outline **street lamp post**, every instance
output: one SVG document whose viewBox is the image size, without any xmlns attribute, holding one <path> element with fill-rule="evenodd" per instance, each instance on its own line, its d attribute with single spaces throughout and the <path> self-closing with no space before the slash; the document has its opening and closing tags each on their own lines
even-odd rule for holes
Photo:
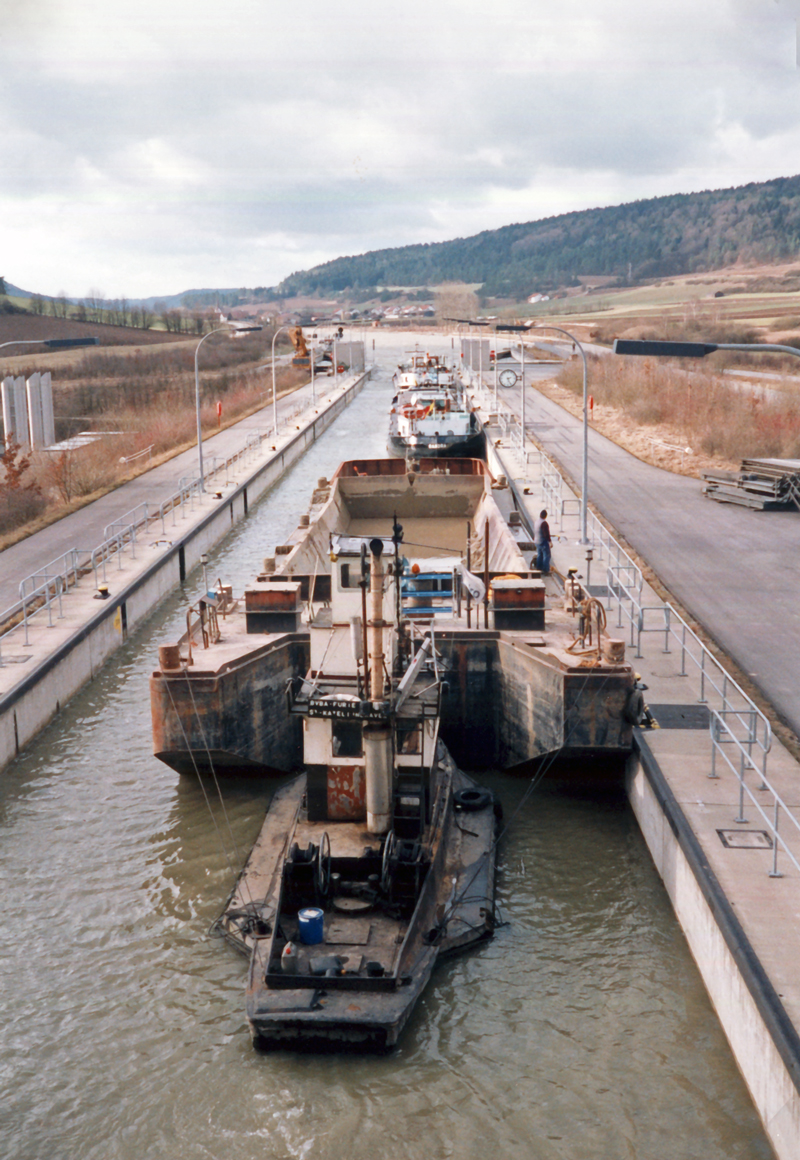
<svg viewBox="0 0 800 1160">
<path fill-rule="evenodd" d="M 201 492 L 205 490 L 204 483 L 204 475 L 202 441 L 199 369 L 198 364 L 199 349 L 208 338 L 217 333 L 231 333 L 231 327 L 227 325 L 212 330 L 202 337 L 196 346 L 194 360 L 196 407 L 196 422 L 198 453 L 198 468 Z M 247 331 L 260 331 L 262 326 L 247 326 L 238 328 L 238 332 Z"/>
<path fill-rule="evenodd" d="M 281 326 L 276 331 L 272 340 L 272 380 L 273 402 L 273 422 L 275 437 L 277 440 L 278 430 L 277 388 L 276 383 L 275 350 L 275 345 L 278 335 L 284 331 L 288 333 L 291 327 L 285 326 Z"/>
<path fill-rule="evenodd" d="M 582 344 L 574 335 L 560 327 L 553 326 L 548 323 L 536 328 L 556 331 L 568 337 L 579 351 L 581 356 L 583 367 L 583 381 L 582 385 L 583 401 L 583 441 L 582 464 L 581 501 L 581 536 L 580 543 L 585 544 L 589 543 L 587 530 L 588 524 L 588 394 L 587 363 L 586 356 Z"/>
<path fill-rule="evenodd" d="M 498 407 L 498 345 L 495 338 L 495 348 L 494 355 L 495 353 L 494 366 L 494 409 L 496 414 Z"/>
<path fill-rule="evenodd" d="M 4 347 L 16 345 L 43 345 L 55 350 L 65 350 L 79 347 L 99 345 L 99 338 L 95 337 L 89 337 L 85 338 L 79 338 L 12 340 L 0 344 L 0 350 Z"/>
<path fill-rule="evenodd" d="M 196 423 L 198 454 L 198 468 L 201 492 L 205 490 L 204 481 L 201 414 L 199 374 L 198 361 L 199 350 L 205 340 L 214 334 L 222 332 L 229 332 L 227 327 L 220 327 L 209 331 L 196 346 L 194 360 L 196 407 Z"/>
<path fill-rule="evenodd" d="M 309 349 L 310 359 L 311 379 L 312 401 L 312 406 L 316 407 L 315 378 L 315 347 L 313 339 L 317 335 L 313 335 L 311 340 L 311 344 Z"/>
</svg>

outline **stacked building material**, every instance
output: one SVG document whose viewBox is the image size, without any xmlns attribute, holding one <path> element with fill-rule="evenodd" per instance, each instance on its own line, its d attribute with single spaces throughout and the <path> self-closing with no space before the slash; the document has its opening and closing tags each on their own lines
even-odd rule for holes
<svg viewBox="0 0 800 1160">
<path fill-rule="evenodd" d="M 721 502 L 732 503 L 758 510 L 770 510 L 795 507 L 800 511 L 800 460 L 766 459 L 743 459 L 739 473 L 715 472 L 703 474 L 705 496 Z"/>
</svg>

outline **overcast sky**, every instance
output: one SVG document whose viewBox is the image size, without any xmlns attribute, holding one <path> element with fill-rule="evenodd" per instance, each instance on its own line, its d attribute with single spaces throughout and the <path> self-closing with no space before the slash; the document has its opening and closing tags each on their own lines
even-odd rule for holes
<svg viewBox="0 0 800 1160">
<path fill-rule="evenodd" d="M 796 0 L 436 0 L 372 1 L 178 0 L 0 0 L 0 217 L 4 238 L 1 272 L 12 283 L 47 295 L 164 296 L 191 288 L 272 285 L 292 272 L 341 255 L 417 242 L 437 241 L 568 211 L 670 193 L 731 186 L 800 172 L 800 74 L 796 59 Z"/>
</svg>

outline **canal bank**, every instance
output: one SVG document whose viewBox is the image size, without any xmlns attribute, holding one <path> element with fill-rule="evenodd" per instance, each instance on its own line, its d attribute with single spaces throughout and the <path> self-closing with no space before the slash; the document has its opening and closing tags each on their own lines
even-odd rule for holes
<svg viewBox="0 0 800 1160">
<path fill-rule="evenodd" d="M 554 538 L 553 561 L 562 578 L 573 567 L 592 596 L 604 602 L 610 633 L 623 639 L 637 667 L 657 728 L 638 731 L 626 774 L 627 797 L 777 1157 L 792 1160 L 800 1154 L 800 984 L 796 970 L 800 949 L 797 915 L 800 910 L 800 833 L 800 769 L 791 754 L 774 738 L 769 721 L 675 609 L 648 585 L 639 566 L 608 529 L 614 522 L 613 503 L 604 508 L 605 523 L 589 512 L 587 543 L 580 543 L 580 501 L 567 486 L 543 445 L 523 436 L 517 411 L 475 383 L 475 398 L 487 427 L 490 467 L 505 478 L 532 539 L 534 518 L 546 508 Z M 548 582 L 548 600 L 561 600 L 561 584 L 553 576 Z M 751 606 L 738 610 L 742 619 L 752 615 Z"/>
<path fill-rule="evenodd" d="M 205 488 L 196 479 L 182 485 L 168 502 L 149 506 L 143 502 L 106 528 L 103 545 L 89 553 L 76 548 L 59 558 L 58 567 L 39 572 L 38 598 L 25 608 L 24 621 L 0 639 L 0 772 L 85 684 L 95 676 L 106 660 L 227 534 L 247 515 L 250 507 L 293 465 L 350 404 L 368 379 L 370 371 L 353 376 L 325 392 L 275 434 L 257 430 L 257 415 L 248 420 L 251 430 L 244 448 L 206 473 Z M 121 510 L 126 503 L 124 486 L 114 494 Z M 141 477 L 135 481 L 138 493 L 143 485 Z M 38 534 L 46 541 L 50 528 Z"/>
</svg>

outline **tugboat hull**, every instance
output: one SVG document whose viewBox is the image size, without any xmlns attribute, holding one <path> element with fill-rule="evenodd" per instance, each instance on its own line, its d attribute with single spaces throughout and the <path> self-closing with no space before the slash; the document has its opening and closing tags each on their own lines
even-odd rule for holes
<svg viewBox="0 0 800 1160">
<path fill-rule="evenodd" d="M 385 855 L 352 860 L 353 846 L 381 845 L 361 824 L 331 827 L 333 883 L 329 896 L 323 900 L 313 881 L 304 896 L 297 894 L 291 852 L 321 829 L 309 823 L 303 806 L 307 781 L 303 774 L 278 791 L 246 865 L 217 927 L 234 945 L 251 955 L 245 1012 L 255 1046 L 261 1049 L 342 1050 L 350 1046 L 380 1052 L 395 1046 L 439 958 L 490 938 L 494 925 L 496 811 L 493 797 L 460 771 L 440 743 L 443 789 L 427 840 L 434 854 L 411 910 L 403 895 L 409 874 L 408 864 L 396 866 L 394 889 L 382 871 L 380 884 L 375 885 L 373 867 L 387 863 Z M 324 942 L 306 947 L 297 936 L 302 903 L 319 903 L 323 918 Z M 285 973 L 280 969 L 287 943 L 297 947 L 296 973 Z"/>
</svg>

